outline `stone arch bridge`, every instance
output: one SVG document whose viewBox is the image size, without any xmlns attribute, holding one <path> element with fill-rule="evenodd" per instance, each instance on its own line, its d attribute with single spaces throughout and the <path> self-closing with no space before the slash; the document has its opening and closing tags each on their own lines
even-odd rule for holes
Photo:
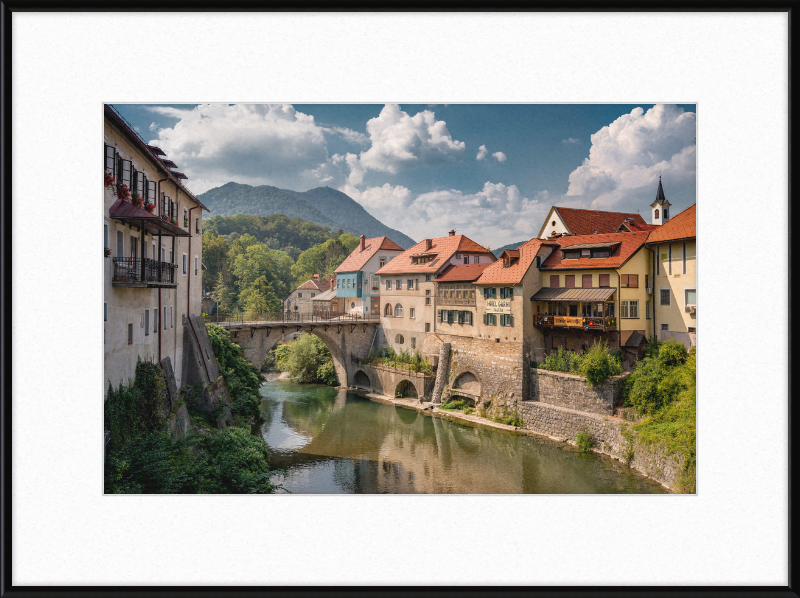
<svg viewBox="0 0 800 598">
<path fill-rule="evenodd" d="M 374 344 L 380 322 L 378 318 L 374 320 L 355 320 L 252 322 L 220 322 L 216 324 L 230 331 L 232 341 L 242 347 L 244 357 L 256 366 L 260 367 L 269 351 L 280 341 L 290 334 L 301 332 L 313 334 L 320 338 L 330 351 L 340 385 L 354 386 L 354 373 L 362 368 L 356 362 L 368 357 L 370 348 Z M 209 323 L 215 323 L 209 318 Z"/>
</svg>

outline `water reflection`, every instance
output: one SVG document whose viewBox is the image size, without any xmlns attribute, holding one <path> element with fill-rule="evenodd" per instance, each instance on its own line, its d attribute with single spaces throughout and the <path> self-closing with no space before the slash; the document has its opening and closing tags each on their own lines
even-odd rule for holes
<svg viewBox="0 0 800 598">
<path fill-rule="evenodd" d="M 357 395 L 318 385 L 297 385 L 282 381 L 271 381 L 262 386 L 262 434 L 272 453 L 271 466 L 290 473 L 283 483 L 288 490 L 298 493 L 662 493 L 665 489 L 614 460 L 594 454 L 579 454 L 545 438 L 514 435 L 494 430 L 463 425 L 398 407 L 383 405 Z"/>
</svg>

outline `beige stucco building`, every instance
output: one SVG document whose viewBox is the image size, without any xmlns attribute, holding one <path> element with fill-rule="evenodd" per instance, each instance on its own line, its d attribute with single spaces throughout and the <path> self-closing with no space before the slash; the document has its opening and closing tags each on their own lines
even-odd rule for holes
<svg viewBox="0 0 800 598">
<path fill-rule="evenodd" d="M 187 314 L 201 314 L 202 210 L 206 209 L 181 182 L 186 176 L 173 170 L 174 166 L 159 148 L 147 145 L 112 107 L 104 106 L 104 168 L 106 175 L 103 200 L 104 258 L 103 262 L 104 326 L 104 394 L 110 384 L 126 383 L 134 377 L 137 358 L 158 362 L 169 356 L 179 388 L 183 377 L 184 323 Z"/>
<path fill-rule="evenodd" d="M 653 251 L 655 268 L 654 296 L 655 300 L 655 332 L 661 341 L 671 337 L 680 340 L 688 346 L 694 345 L 696 341 L 697 321 L 696 242 L 696 204 L 694 204 L 651 233 L 647 240 L 647 247 Z"/>
</svg>

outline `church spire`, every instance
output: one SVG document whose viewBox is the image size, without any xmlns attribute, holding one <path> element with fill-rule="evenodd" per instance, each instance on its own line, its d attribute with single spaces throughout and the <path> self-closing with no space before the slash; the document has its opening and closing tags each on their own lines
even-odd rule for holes
<svg viewBox="0 0 800 598">
<path fill-rule="evenodd" d="M 660 174 L 659 179 L 659 183 L 657 192 L 656 201 L 663 204 L 666 200 L 664 193 Z"/>
</svg>

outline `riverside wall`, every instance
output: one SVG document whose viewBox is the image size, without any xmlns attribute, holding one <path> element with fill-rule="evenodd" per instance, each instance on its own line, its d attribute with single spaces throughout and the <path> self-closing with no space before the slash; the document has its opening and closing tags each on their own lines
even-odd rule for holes
<svg viewBox="0 0 800 598">
<path fill-rule="evenodd" d="M 623 387 L 629 373 L 611 377 L 597 386 L 590 386 L 584 377 L 566 373 L 532 368 L 530 377 L 529 394 L 529 400 L 570 409 L 602 415 L 613 415 L 616 407 L 621 404 Z"/>
</svg>

